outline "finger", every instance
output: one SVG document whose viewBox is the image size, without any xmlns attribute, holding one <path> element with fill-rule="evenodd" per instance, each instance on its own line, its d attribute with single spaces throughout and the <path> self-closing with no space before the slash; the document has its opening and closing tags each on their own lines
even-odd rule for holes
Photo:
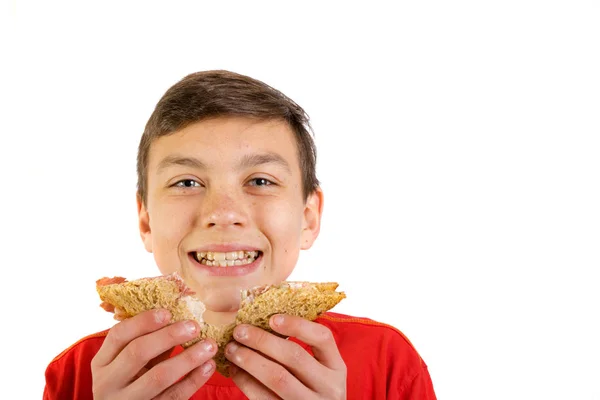
<svg viewBox="0 0 600 400">
<path fill-rule="evenodd" d="M 170 400 L 181 399 L 190 399 L 209 379 L 213 374 L 216 368 L 214 360 L 210 360 L 193 370 L 180 381 L 170 387 L 162 393 L 156 398 L 157 400 L 166 399 Z"/>
<path fill-rule="evenodd" d="M 226 346 L 225 353 L 226 358 L 254 377 L 260 383 L 281 397 L 287 399 L 309 399 L 315 394 L 303 384 L 283 366 L 266 358 L 254 351 L 233 341 Z M 255 385 L 250 382 L 244 383 L 248 385 L 247 390 L 254 390 Z M 243 391 L 242 387 L 239 388 Z"/>
<path fill-rule="evenodd" d="M 109 332 L 104 341 L 102 346 L 92 361 L 92 367 L 100 367 L 105 366 L 112 362 L 128 343 L 140 336 L 153 332 L 167 325 L 170 319 L 170 313 L 166 310 L 151 310 L 139 314 L 136 316 L 116 324 Z"/>
<path fill-rule="evenodd" d="M 166 360 L 166 359 L 170 358 L 172 351 L 172 349 L 170 349 L 149 361 L 142 369 L 135 374 L 132 380 L 138 379 L 140 377 L 147 372 L 153 367 L 161 362 Z"/>
<path fill-rule="evenodd" d="M 137 338 L 130 342 L 117 356 L 111 364 L 106 367 L 109 372 L 107 374 L 115 379 L 124 380 L 128 382 L 135 376 L 137 372 L 148 364 L 152 360 L 162 355 L 164 358 L 164 353 L 178 345 L 184 343 L 193 338 L 198 336 L 200 331 L 198 324 L 194 321 L 180 321 L 178 322 L 146 335 Z"/>
<path fill-rule="evenodd" d="M 125 398 L 141 397 L 146 398 L 152 398 L 168 389 L 176 383 L 178 384 L 184 382 L 183 387 L 176 390 L 189 390 L 190 385 L 195 385 L 201 382 L 197 380 L 192 381 L 183 379 L 180 382 L 176 382 L 191 371 L 210 361 L 215 354 L 217 349 L 216 343 L 212 339 L 208 339 L 195 344 L 176 356 L 162 362 L 154 367 L 130 385 L 125 390 Z M 211 364 L 212 371 L 209 371 L 209 376 L 214 370 L 214 361 Z"/>
<path fill-rule="evenodd" d="M 230 371 L 233 381 L 240 390 L 250 399 L 263 399 L 267 400 L 274 399 L 281 399 L 274 392 L 270 390 L 253 377 L 247 372 L 231 364 Z"/>
<path fill-rule="evenodd" d="M 270 325 L 273 330 L 286 336 L 291 336 L 296 338 L 311 346 L 316 360 L 333 370 L 345 370 L 346 366 L 337 346 L 331 330 L 320 324 L 295 316 L 278 314 L 270 318 Z"/>
<path fill-rule="evenodd" d="M 146 368 L 150 369 L 161 362 L 166 360 L 166 359 L 170 358 L 172 352 L 172 348 L 171 348 L 166 351 L 151 360 L 146 364 Z"/>
<path fill-rule="evenodd" d="M 279 337 L 262 329 L 249 325 L 238 325 L 234 331 L 234 336 L 235 340 L 247 347 L 257 350 L 265 356 L 273 360 L 282 365 L 286 368 L 305 385 L 317 392 L 327 387 L 330 383 L 331 370 L 327 367 L 321 364 L 302 347 L 296 343 Z M 252 374 L 254 371 L 247 371 Z"/>
</svg>

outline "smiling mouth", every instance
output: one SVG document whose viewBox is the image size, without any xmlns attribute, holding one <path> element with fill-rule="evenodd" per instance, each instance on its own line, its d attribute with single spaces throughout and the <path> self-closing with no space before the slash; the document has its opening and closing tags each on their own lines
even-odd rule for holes
<svg viewBox="0 0 600 400">
<path fill-rule="evenodd" d="M 262 251 L 245 251 L 223 252 L 192 252 L 192 257 L 200 264 L 208 266 L 223 267 L 230 267 L 246 265 L 255 261 L 262 255 Z"/>
</svg>

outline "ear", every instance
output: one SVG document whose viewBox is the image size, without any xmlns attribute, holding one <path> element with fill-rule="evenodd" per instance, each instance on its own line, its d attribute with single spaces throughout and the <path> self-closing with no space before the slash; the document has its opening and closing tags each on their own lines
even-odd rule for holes
<svg viewBox="0 0 600 400">
<path fill-rule="evenodd" d="M 323 207 L 323 202 L 324 198 L 321 188 L 317 188 L 314 192 L 310 194 L 305 203 L 303 219 L 303 228 L 301 236 L 301 244 L 300 248 L 303 250 L 307 250 L 311 247 L 318 236 L 320 229 Z"/>
<path fill-rule="evenodd" d="M 146 207 L 143 202 L 139 193 L 136 196 L 137 207 L 139 222 L 139 228 L 141 237 L 145 248 L 148 252 L 152 253 L 152 240 L 150 224 L 149 218 L 149 214 Z"/>
</svg>

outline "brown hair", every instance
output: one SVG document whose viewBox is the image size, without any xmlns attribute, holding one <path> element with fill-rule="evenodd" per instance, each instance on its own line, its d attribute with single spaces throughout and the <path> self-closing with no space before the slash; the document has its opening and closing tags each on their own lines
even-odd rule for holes
<svg viewBox="0 0 600 400">
<path fill-rule="evenodd" d="M 147 199 L 147 170 L 150 146 L 155 139 L 175 132 L 191 124 L 211 117 L 230 116 L 243 116 L 262 119 L 283 119 L 289 124 L 295 134 L 302 177 L 304 201 L 320 185 L 316 177 L 316 148 L 310 133 L 311 129 L 308 116 L 302 108 L 282 93 L 262 82 L 250 77 L 227 71 L 219 70 L 193 73 L 185 77 L 167 90 L 156 106 L 147 123 L 139 144 L 137 161 L 138 193 L 145 206 Z"/>
</svg>

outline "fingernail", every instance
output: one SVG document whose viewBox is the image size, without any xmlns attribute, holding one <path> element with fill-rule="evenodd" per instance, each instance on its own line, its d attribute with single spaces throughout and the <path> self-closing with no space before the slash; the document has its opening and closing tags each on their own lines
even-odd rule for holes
<svg viewBox="0 0 600 400">
<path fill-rule="evenodd" d="M 232 342 L 230 343 L 229 343 L 226 350 L 228 354 L 232 354 L 238 350 L 239 348 L 239 346 L 233 342 Z"/>
<path fill-rule="evenodd" d="M 212 372 L 213 368 L 213 364 L 209 361 L 210 362 L 207 362 L 201 366 L 201 370 L 203 374 L 204 375 L 208 375 Z"/>
<path fill-rule="evenodd" d="M 170 314 L 168 310 L 160 309 L 161 310 L 157 310 L 154 315 L 155 317 L 155 321 L 158 323 L 162 323 L 170 319 Z"/>
<path fill-rule="evenodd" d="M 212 352 L 214 347 L 213 346 L 211 342 L 205 341 L 204 341 L 202 345 L 203 349 L 207 352 Z"/>
<path fill-rule="evenodd" d="M 237 327 L 234 333 L 234 336 L 236 339 L 243 340 L 247 338 L 247 327 L 243 326 L 238 326 L 240 327 Z"/>
<path fill-rule="evenodd" d="M 189 334 L 195 334 L 197 331 L 197 325 L 192 321 L 185 321 L 184 324 L 185 328 Z"/>
<path fill-rule="evenodd" d="M 281 325 L 284 321 L 284 317 L 281 315 L 277 315 L 273 317 L 272 320 L 273 325 L 277 326 Z"/>
</svg>

